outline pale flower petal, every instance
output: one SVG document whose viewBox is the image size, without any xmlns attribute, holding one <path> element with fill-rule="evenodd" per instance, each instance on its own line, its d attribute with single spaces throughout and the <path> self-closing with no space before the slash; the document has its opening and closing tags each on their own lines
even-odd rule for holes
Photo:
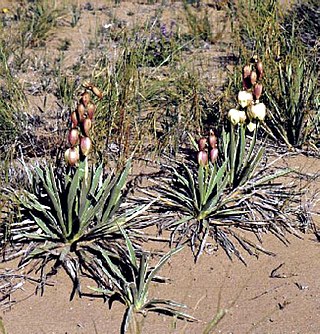
<svg viewBox="0 0 320 334">
<path fill-rule="evenodd" d="M 248 113 L 249 113 L 249 117 L 253 119 L 257 119 L 261 121 L 262 121 L 265 119 L 266 113 L 266 107 L 264 103 L 257 103 L 253 105 L 249 108 Z"/>
<path fill-rule="evenodd" d="M 235 109 L 230 109 L 228 113 L 228 118 L 230 122 L 234 125 L 237 125 L 240 121 L 240 114 L 239 110 Z"/>
<path fill-rule="evenodd" d="M 248 130 L 251 132 L 252 132 L 256 129 L 257 125 L 255 123 L 251 122 L 247 125 Z"/>
<path fill-rule="evenodd" d="M 252 104 L 253 97 L 252 93 L 245 91 L 239 91 L 238 96 L 238 101 L 241 107 L 244 108 Z"/>
</svg>

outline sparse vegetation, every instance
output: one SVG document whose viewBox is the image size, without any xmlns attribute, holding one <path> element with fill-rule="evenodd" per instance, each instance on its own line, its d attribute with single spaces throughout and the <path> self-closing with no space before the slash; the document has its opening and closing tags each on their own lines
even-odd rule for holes
<svg viewBox="0 0 320 334">
<path fill-rule="evenodd" d="M 171 316 L 173 331 L 178 319 L 187 321 L 185 327 L 197 325 L 196 317 L 184 312 L 184 292 L 180 292 L 182 304 L 160 295 L 165 291 L 159 288 L 170 281 L 158 276 L 160 269 L 171 273 L 171 260 L 181 256 L 182 245 L 190 248 L 197 266 L 207 250 L 222 248 L 231 260 L 235 257 L 246 265 L 246 255 L 274 254 L 262 244 L 267 233 L 287 244 L 288 233 L 295 234 L 313 232 L 319 237 L 317 224 L 313 220 L 314 198 L 307 198 L 310 181 L 318 183 L 318 175 L 304 174 L 285 165 L 278 156 L 304 153 L 319 158 L 320 138 L 319 41 L 316 1 L 304 0 L 285 9 L 276 0 L 226 1 L 175 1 L 169 4 L 164 1 L 147 1 L 146 5 L 113 1 L 100 4 L 84 1 L 11 1 L 0 10 L 0 188 L 0 242 L 3 262 L 11 266 L 11 260 L 18 258 L 18 268 L 24 275 L 0 267 L 0 288 L 7 302 L 34 272 L 33 282 L 42 290 L 62 266 L 73 282 L 72 298 L 77 291 L 81 297 L 104 298 L 111 308 L 113 301 L 118 300 L 125 307 L 120 332 L 142 333 L 141 318 L 152 312 Z M 226 315 L 226 309 L 220 309 L 220 294 L 218 309 L 212 320 L 197 328 L 210 334 Z M 8 333 L 7 324 L 0 318 L 0 332 Z M 164 247 L 153 246 L 152 240 L 164 242 Z M 90 294 L 85 289 L 86 280 L 90 281 Z M 215 266 L 214 255 L 209 266 Z M 217 289 L 216 282 L 212 282 L 212 289 Z"/>
</svg>

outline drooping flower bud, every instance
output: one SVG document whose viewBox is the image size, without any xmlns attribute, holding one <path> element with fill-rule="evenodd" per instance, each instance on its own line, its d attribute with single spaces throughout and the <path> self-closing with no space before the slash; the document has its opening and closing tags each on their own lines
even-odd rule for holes
<svg viewBox="0 0 320 334">
<path fill-rule="evenodd" d="M 245 91 L 239 91 L 238 96 L 238 101 L 242 108 L 244 108 L 250 105 L 251 105 L 253 98 L 252 93 Z"/>
<path fill-rule="evenodd" d="M 251 72 L 251 68 L 250 65 L 245 65 L 242 70 L 242 75 L 243 79 L 244 79 L 250 76 Z"/>
<path fill-rule="evenodd" d="M 68 140 L 71 146 L 74 146 L 78 144 L 79 140 L 79 131 L 75 128 L 73 128 L 69 131 Z"/>
<path fill-rule="evenodd" d="M 78 126 L 78 123 L 77 112 L 73 111 L 70 116 L 70 117 L 72 124 L 72 128 L 74 128 Z"/>
<path fill-rule="evenodd" d="M 258 80 L 262 78 L 263 76 L 263 65 L 261 61 L 260 61 L 256 63 L 256 67 L 257 75 Z"/>
<path fill-rule="evenodd" d="M 74 147 L 67 149 L 65 153 L 65 159 L 67 163 L 71 166 L 73 166 L 78 162 L 80 157 L 79 156 L 79 151 L 78 147 Z"/>
<path fill-rule="evenodd" d="M 199 151 L 203 151 L 206 147 L 207 141 L 207 139 L 203 137 L 199 139 L 198 144 Z"/>
<path fill-rule="evenodd" d="M 103 95 L 102 93 L 93 83 L 89 82 L 86 82 L 82 85 L 86 88 L 90 90 L 100 99 L 102 99 Z"/>
<path fill-rule="evenodd" d="M 203 167 L 207 165 L 208 163 L 208 153 L 205 151 L 199 151 L 198 154 L 197 158 L 198 162 L 199 165 Z"/>
<path fill-rule="evenodd" d="M 92 146 L 92 142 L 90 138 L 88 137 L 82 137 L 80 142 L 80 146 L 82 154 L 85 156 L 87 156 L 88 155 L 90 151 Z"/>
<path fill-rule="evenodd" d="M 264 103 L 259 103 L 252 105 L 248 110 L 249 117 L 252 119 L 257 119 L 261 121 L 262 121 L 265 119 L 266 113 L 266 107 Z"/>
<path fill-rule="evenodd" d="M 250 75 L 250 81 L 252 85 L 256 85 L 255 84 L 257 80 L 257 73 L 254 71 L 252 71 Z"/>
<path fill-rule="evenodd" d="M 217 138 L 213 130 L 210 130 L 209 139 L 209 144 L 212 149 L 216 147 L 217 145 Z"/>
<path fill-rule="evenodd" d="M 83 128 L 83 130 L 86 136 L 89 136 L 90 131 L 92 124 L 92 122 L 90 118 L 86 118 L 83 122 L 82 124 Z"/>
<path fill-rule="evenodd" d="M 215 163 L 216 159 L 217 161 L 218 155 L 218 149 L 215 147 L 211 149 L 210 154 L 210 161 L 213 163 Z"/>
<path fill-rule="evenodd" d="M 235 109 L 230 109 L 228 113 L 228 118 L 230 122 L 234 125 L 237 125 L 240 121 L 240 119 L 239 110 Z"/>
<path fill-rule="evenodd" d="M 87 92 L 83 92 L 81 95 L 81 103 L 86 107 L 90 101 L 90 94 Z"/>
<path fill-rule="evenodd" d="M 102 92 L 95 86 L 92 86 L 92 92 L 101 100 L 103 96 Z"/>
<path fill-rule="evenodd" d="M 87 110 L 88 118 L 92 120 L 96 109 L 96 107 L 94 103 L 89 102 L 87 106 Z"/>
<path fill-rule="evenodd" d="M 261 83 L 257 83 L 254 88 L 253 94 L 255 98 L 256 101 L 259 101 L 260 98 L 262 93 L 262 89 L 263 87 Z"/>
<path fill-rule="evenodd" d="M 83 103 L 79 103 L 77 106 L 77 110 L 78 118 L 80 122 L 83 122 L 86 116 L 86 112 L 85 107 Z"/>
<path fill-rule="evenodd" d="M 243 88 L 245 90 L 250 89 L 252 87 L 250 79 L 251 69 L 250 65 L 245 65 L 243 68 L 242 72 Z"/>
</svg>

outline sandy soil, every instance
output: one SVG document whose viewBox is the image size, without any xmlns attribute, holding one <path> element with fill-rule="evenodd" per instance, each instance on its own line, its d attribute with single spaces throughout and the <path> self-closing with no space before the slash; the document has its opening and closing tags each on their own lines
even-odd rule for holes
<svg viewBox="0 0 320 334">
<path fill-rule="evenodd" d="M 194 324 L 150 313 L 145 319 L 142 333 L 149 334 L 189 333 L 190 334 L 203 333 L 206 325 L 218 314 L 226 313 L 211 333 L 236 334 L 250 333 L 261 334 L 280 334 L 293 333 L 297 334 L 320 333 L 320 269 L 318 255 L 320 245 L 314 234 L 301 234 L 299 238 L 289 235 L 287 245 L 269 235 L 265 235 L 263 246 L 273 252 L 275 256 L 261 255 L 257 258 L 246 256 L 247 266 L 235 259 L 231 262 L 222 250 L 206 252 L 195 265 L 190 251 L 187 247 L 165 267 L 161 274 L 171 278 L 170 284 L 152 286 L 150 296 L 172 299 L 190 306 L 188 312 L 200 320 Z M 12 307 L 4 311 L 2 315 L 4 325 L 8 334 L 30 334 L 119 333 L 124 307 L 118 303 L 114 303 L 111 311 L 103 300 L 77 296 L 70 302 L 71 281 L 62 270 L 49 281 L 54 285 L 45 287 L 43 296 L 34 294 L 35 284 L 27 283 L 12 296 Z M 72 42 L 69 50 L 66 54 L 66 67 L 78 57 L 89 42 L 93 28 L 98 24 L 107 23 L 110 18 L 110 13 L 119 19 L 128 21 L 130 25 L 152 14 L 158 5 L 151 5 L 123 2 L 117 7 L 98 0 L 95 8 L 108 8 L 95 13 L 85 10 L 76 28 L 63 27 L 50 38 L 48 44 L 54 54 L 57 46 L 63 38 L 70 38 Z M 203 75 L 221 78 L 222 74 L 218 72 L 222 57 L 228 58 L 228 52 L 224 47 L 214 46 L 202 55 L 207 59 L 211 73 Z M 317 173 L 320 169 L 320 163 L 317 159 L 298 156 L 293 159 L 285 161 L 291 166 L 308 173 Z M 164 247 L 161 243 L 153 242 L 149 247 L 156 249 Z M 165 9 L 169 12 L 180 8 L 175 2 L 171 7 Z M 0 7 L 10 6 L 11 1 L 0 1 Z M 1 269 L 10 268 L 11 263 L 1 263 Z M 316 193 L 318 184 L 314 184 L 312 194 Z M 85 5 L 86 1 L 76 1 Z M 171 18 L 168 12 L 164 17 Z M 30 80 L 29 76 L 22 80 Z"/>
</svg>

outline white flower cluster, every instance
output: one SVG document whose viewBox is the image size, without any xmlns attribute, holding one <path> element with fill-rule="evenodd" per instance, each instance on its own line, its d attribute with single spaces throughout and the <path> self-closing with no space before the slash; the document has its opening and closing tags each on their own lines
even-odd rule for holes
<svg viewBox="0 0 320 334">
<path fill-rule="evenodd" d="M 261 62 L 256 61 L 253 70 L 249 64 L 243 67 L 243 86 L 244 90 L 238 92 L 238 100 L 239 106 L 243 109 L 230 109 L 228 113 L 228 119 L 234 126 L 239 124 L 243 124 L 247 123 L 247 127 L 250 132 L 254 131 L 256 127 L 256 121 L 264 121 L 266 114 L 266 107 L 264 103 L 259 102 L 260 97 L 262 93 L 262 84 L 256 80 L 262 79 L 263 73 L 263 68 Z"/>
</svg>

